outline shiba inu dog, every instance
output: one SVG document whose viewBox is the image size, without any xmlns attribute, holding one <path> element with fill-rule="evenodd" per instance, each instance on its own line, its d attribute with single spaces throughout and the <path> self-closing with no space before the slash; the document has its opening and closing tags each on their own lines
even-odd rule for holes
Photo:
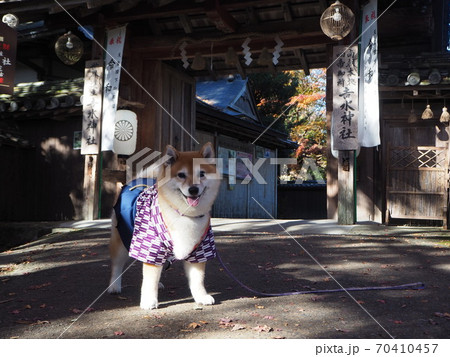
<svg viewBox="0 0 450 357">
<path fill-rule="evenodd" d="M 156 169 L 156 183 L 142 191 L 133 193 L 133 187 L 125 186 L 115 208 L 112 219 L 112 232 L 110 242 L 110 251 L 112 266 L 109 293 L 121 293 L 121 277 L 124 265 L 130 256 L 143 262 L 143 277 L 140 306 L 143 309 L 153 309 L 158 307 L 158 287 L 163 265 L 166 260 L 184 260 L 185 269 L 192 295 L 197 304 L 209 305 L 214 303 L 214 298 L 205 291 L 204 280 L 206 261 L 215 257 L 216 253 L 212 231 L 210 225 L 210 212 L 220 187 L 220 174 L 213 162 L 214 152 L 211 143 L 207 143 L 198 151 L 180 152 L 171 146 L 166 147 L 165 162 Z M 127 214 L 133 222 L 125 229 Z M 126 199 L 127 195 L 134 195 L 134 203 Z"/>
</svg>

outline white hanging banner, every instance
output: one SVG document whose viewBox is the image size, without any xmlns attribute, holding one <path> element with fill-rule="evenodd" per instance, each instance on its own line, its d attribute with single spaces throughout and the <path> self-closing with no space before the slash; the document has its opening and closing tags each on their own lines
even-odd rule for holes
<svg viewBox="0 0 450 357">
<path fill-rule="evenodd" d="M 360 97 L 359 101 L 360 107 L 360 112 L 358 130 L 358 140 L 361 147 L 372 147 L 380 145 L 379 102 L 378 73 L 378 47 L 377 24 L 377 0 L 371 0 L 368 4 L 363 7 L 362 20 L 361 50 L 360 73 Z"/>
<path fill-rule="evenodd" d="M 103 99 L 102 128 L 102 141 L 101 150 L 106 151 L 113 150 L 115 123 L 115 119 L 117 107 L 119 92 L 120 76 L 126 30 L 126 26 L 124 26 L 107 31 L 107 39 L 104 76 Z"/>
<path fill-rule="evenodd" d="M 98 154 L 100 147 L 101 117 L 102 113 L 103 67 L 101 61 L 92 60 L 86 62 L 85 69 L 83 96 L 82 102 L 83 106 L 82 136 L 81 149 L 81 154 L 84 155 Z"/>
<path fill-rule="evenodd" d="M 335 46 L 333 49 L 333 63 L 332 67 L 333 75 L 333 102 L 332 125 L 332 150 L 354 150 L 358 149 L 358 56 L 358 45 L 349 47 L 345 46 Z"/>
<path fill-rule="evenodd" d="M 133 112 L 129 110 L 117 110 L 116 114 L 115 123 L 114 138 L 113 149 L 114 153 L 122 155 L 130 155 L 134 153 L 136 149 L 137 131 L 137 115 Z"/>
</svg>

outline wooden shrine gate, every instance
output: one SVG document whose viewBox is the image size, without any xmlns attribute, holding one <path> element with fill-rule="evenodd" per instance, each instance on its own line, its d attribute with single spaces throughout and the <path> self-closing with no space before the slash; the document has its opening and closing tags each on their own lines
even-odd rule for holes
<svg viewBox="0 0 450 357">
<path fill-rule="evenodd" d="M 447 228 L 448 186 L 448 166 L 447 147 L 423 146 L 388 146 L 387 187 L 386 191 L 387 197 L 387 205 L 386 220 L 388 224 L 390 218 L 431 220 L 442 220 L 444 228 Z"/>
</svg>

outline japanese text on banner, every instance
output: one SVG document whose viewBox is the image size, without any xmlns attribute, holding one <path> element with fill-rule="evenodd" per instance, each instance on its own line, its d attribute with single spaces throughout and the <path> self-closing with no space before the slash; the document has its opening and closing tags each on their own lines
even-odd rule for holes
<svg viewBox="0 0 450 357">
<path fill-rule="evenodd" d="M 333 150 L 354 150 L 358 149 L 358 50 L 356 45 L 351 47 L 341 46 L 334 47 L 333 54 L 333 107 L 332 124 L 333 146 Z"/>
<path fill-rule="evenodd" d="M 378 78 L 378 46 L 377 23 L 377 0 L 371 0 L 368 4 L 363 7 L 363 17 L 361 41 L 360 84 L 360 112 L 358 129 L 360 146 L 365 147 L 371 147 L 380 145 L 379 103 Z"/>
<path fill-rule="evenodd" d="M 120 75 L 122 63 L 123 51 L 125 39 L 126 27 L 124 26 L 107 31 L 107 41 L 104 73 L 103 102 L 102 129 L 102 140 L 101 147 L 102 151 L 106 151 L 113 150 L 115 119 L 118 101 L 120 80 Z"/>
</svg>

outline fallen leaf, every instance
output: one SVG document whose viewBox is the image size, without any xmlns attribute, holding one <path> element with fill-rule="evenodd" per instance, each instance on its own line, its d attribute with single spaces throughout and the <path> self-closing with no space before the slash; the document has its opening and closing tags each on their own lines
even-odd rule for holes
<svg viewBox="0 0 450 357">
<path fill-rule="evenodd" d="M 276 339 L 286 339 L 286 337 L 282 336 L 276 336 L 272 338 Z"/>
<path fill-rule="evenodd" d="M 125 333 L 121 331 L 116 331 L 115 330 L 114 335 L 118 336 L 122 336 L 126 334 Z"/>
<path fill-rule="evenodd" d="M 27 304 L 27 306 L 26 304 L 24 308 L 27 309 L 32 309 L 31 305 Z"/>
<path fill-rule="evenodd" d="M 195 329 L 200 327 L 201 325 L 195 322 L 190 323 L 187 327 L 189 329 Z"/>
<path fill-rule="evenodd" d="M 42 304 L 41 303 L 40 308 L 45 308 L 46 306 L 45 302 L 44 304 Z"/>
<path fill-rule="evenodd" d="M 435 312 L 434 315 L 434 316 L 442 318 L 450 319 L 450 313 L 447 312 L 443 313 L 439 312 Z"/>
<path fill-rule="evenodd" d="M 338 328 L 335 328 L 336 331 L 344 333 L 348 333 L 351 331 L 342 329 Z"/>
<path fill-rule="evenodd" d="M 255 327 L 252 329 L 258 332 L 269 332 L 273 331 L 273 328 L 266 325 L 260 326 L 262 325 L 259 325 Z"/>
<path fill-rule="evenodd" d="M 386 304 L 386 301 L 381 299 L 380 299 L 376 301 L 383 304 Z"/>
<path fill-rule="evenodd" d="M 6 299 L 8 300 L 4 300 L 0 301 L 0 304 L 6 303 L 12 301 L 14 301 L 14 299 Z"/>
<path fill-rule="evenodd" d="M 39 325 L 46 324 L 50 324 L 50 322 L 45 320 L 38 320 L 34 323 L 32 324 L 35 325 Z"/>
<path fill-rule="evenodd" d="M 200 320 L 199 323 L 205 325 L 209 323 L 206 321 Z"/>
<path fill-rule="evenodd" d="M 247 328 L 243 325 L 239 324 L 235 324 L 232 329 L 232 331 L 234 331 L 241 330 Z"/>
<path fill-rule="evenodd" d="M 394 320 L 394 324 L 403 324 L 403 321 L 399 320 Z"/>
<path fill-rule="evenodd" d="M 157 327 L 161 328 L 165 326 L 162 324 L 159 324 L 151 326 L 151 328 L 156 328 Z"/>
<path fill-rule="evenodd" d="M 13 314 L 19 314 L 20 312 L 20 311 L 16 309 L 16 310 L 11 311 L 10 313 Z"/>
<path fill-rule="evenodd" d="M 265 319 L 273 320 L 275 318 L 272 316 L 264 316 L 264 320 Z"/>
<path fill-rule="evenodd" d="M 82 313 L 84 311 L 76 308 L 75 308 L 70 311 L 76 314 Z"/>
<path fill-rule="evenodd" d="M 40 289 L 44 287 L 50 286 L 52 283 L 50 282 L 48 282 L 43 284 L 30 286 L 28 289 L 31 290 L 36 290 Z"/>
<path fill-rule="evenodd" d="M 232 319 L 228 318 L 221 318 L 219 322 L 220 325 L 224 325 L 228 324 L 232 322 Z"/>
<path fill-rule="evenodd" d="M 265 307 L 261 305 L 255 305 L 255 308 L 260 309 L 265 309 Z"/>
</svg>

